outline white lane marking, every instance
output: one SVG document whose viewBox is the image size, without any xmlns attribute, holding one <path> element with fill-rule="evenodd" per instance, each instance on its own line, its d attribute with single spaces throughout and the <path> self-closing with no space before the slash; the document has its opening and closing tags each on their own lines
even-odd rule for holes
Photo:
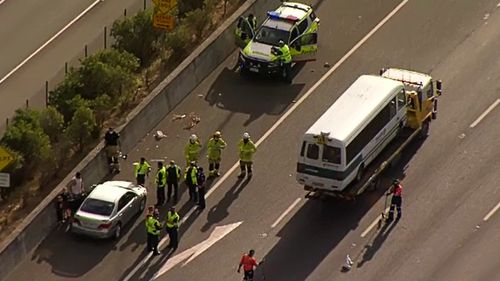
<svg viewBox="0 0 500 281">
<path fill-rule="evenodd" d="M 493 214 L 500 208 L 500 202 L 483 218 L 483 221 L 487 222 L 485 221 L 489 220 L 490 217 L 494 215 Z"/>
<path fill-rule="evenodd" d="M 0 5 L 4 3 L 6 0 L 0 0 Z"/>
<path fill-rule="evenodd" d="M 296 110 L 299 105 L 307 99 L 316 89 L 322 83 L 336 70 L 358 49 L 377 31 L 391 18 L 402 8 L 407 4 L 409 0 L 404 0 L 396 7 L 384 18 L 348 52 L 326 73 L 286 112 L 280 118 L 254 145 L 258 146 L 282 123 L 292 112 Z M 204 196 L 207 198 L 220 187 L 231 174 L 238 168 L 239 164 L 237 161 Z M 123 281 L 129 281 L 135 274 L 147 261 L 153 254 L 150 253 L 127 275 Z M 189 218 L 196 209 L 194 206 L 181 220 L 181 224 Z M 160 241 L 160 247 L 167 241 L 168 236 Z"/>
<path fill-rule="evenodd" d="M 31 59 L 41 51 L 72 25 L 98 4 L 102 0 L 96 0 L 76 17 L 60 30 L 41 46 L 30 55 L 26 58 L 18 65 L 14 68 L 6 75 L 2 78 L 0 80 L 0 85 L 18 70 Z M 1 5 L 4 2 L 0 2 Z"/>
<path fill-rule="evenodd" d="M 380 215 L 375 218 L 375 219 L 361 235 L 362 239 L 363 238 L 379 223 L 379 221 L 384 218 L 382 218 L 382 215 Z M 384 213 L 386 213 L 388 212 L 390 207 L 387 207 L 384 211 Z"/>
<path fill-rule="evenodd" d="M 484 111 L 470 126 L 470 128 L 473 128 L 481 122 L 487 115 L 488 114 L 500 103 L 500 99 L 498 99 Z"/>
<path fill-rule="evenodd" d="M 283 212 L 271 226 L 271 228 L 275 228 L 294 207 L 300 202 L 301 198 L 297 198 L 287 209 Z"/>
<path fill-rule="evenodd" d="M 185 261 L 182 265 L 182 267 L 186 265 L 209 248 L 227 235 L 234 230 L 244 222 L 241 221 L 239 222 L 221 226 L 217 226 L 206 240 L 201 242 L 194 246 L 178 254 L 171 258 L 169 258 L 153 277 L 151 280 L 156 279 L 170 270 L 178 264 Z"/>
</svg>

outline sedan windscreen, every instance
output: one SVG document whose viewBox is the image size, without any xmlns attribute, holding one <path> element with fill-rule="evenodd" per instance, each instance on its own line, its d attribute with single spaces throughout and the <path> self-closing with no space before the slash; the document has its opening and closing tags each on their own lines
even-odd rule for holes
<svg viewBox="0 0 500 281">
<path fill-rule="evenodd" d="M 81 207 L 80 210 L 88 213 L 105 216 L 109 216 L 111 215 L 114 208 L 114 203 L 90 198 L 88 198 Z"/>
</svg>

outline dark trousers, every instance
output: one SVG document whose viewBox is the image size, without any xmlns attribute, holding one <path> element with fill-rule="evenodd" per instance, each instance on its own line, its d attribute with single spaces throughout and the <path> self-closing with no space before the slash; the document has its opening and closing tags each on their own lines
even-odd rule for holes
<svg viewBox="0 0 500 281">
<path fill-rule="evenodd" d="M 220 162 L 218 161 L 212 161 L 214 162 L 210 162 L 209 165 L 209 171 L 213 171 L 215 168 L 215 170 L 219 170 L 220 166 Z"/>
<path fill-rule="evenodd" d="M 245 174 L 247 172 L 248 174 L 252 174 L 252 162 L 250 161 L 241 161 L 240 159 L 240 169 L 242 174 Z"/>
<path fill-rule="evenodd" d="M 197 202 L 198 198 L 197 197 L 197 186 L 194 184 L 186 184 L 188 185 L 190 200 L 196 202 Z"/>
<path fill-rule="evenodd" d="M 253 280 L 254 274 L 254 270 L 247 270 L 249 271 L 244 271 L 244 280 Z"/>
<path fill-rule="evenodd" d="M 199 186 L 198 191 L 198 204 L 201 209 L 204 209 L 206 207 L 205 200 L 205 187 L 203 186 Z"/>
<path fill-rule="evenodd" d="M 391 199 L 391 204 L 388 217 L 388 220 L 390 220 L 394 219 L 394 214 L 396 208 L 397 214 L 397 219 L 400 219 L 402 214 L 401 208 L 402 202 L 402 197 L 400 196 L 393 196 Z"/>
<path fill-rule="evenodd" d="M 172 188 L 173 189 L 174 197 L 174 202 L 177 202 L 178 198 L 178 183 L 177 181 L 175 182 L 167 182 L 167 201 L 170 201 L 171 196 L 172 192 Z"/>
<path fill-rule="evenodd" d="M 157 186 L 157 204 L 155 205 L 159 206 L 163 205 L 165 202 L 165 186 Z"/>
<path fill-rule="evenodd" d="M 145 179 L 146 175 L 144 174 L 137 174 L 136 181 L 137 179 L 137 185 L 141 185 L 144 186 L 145 184 Z"/>
<path fill-rule="evenodd" d="M 147 249 L 148 251 L 152 251 L 156 252 L 158 251 L 159 237 L 158 235 L 150 234 L 152 233 L 147 233 Z"/>
<path fill-rule="evenodd" d="M 170 242 L 168 246 L 168 247 L 172 247 L 174 250 L 177 249 L 178 245 L 178 228 L 176 227 L 172 227 L 174 228 L 167 227 L 166 229 L 169 236 Z"/>
</svg>

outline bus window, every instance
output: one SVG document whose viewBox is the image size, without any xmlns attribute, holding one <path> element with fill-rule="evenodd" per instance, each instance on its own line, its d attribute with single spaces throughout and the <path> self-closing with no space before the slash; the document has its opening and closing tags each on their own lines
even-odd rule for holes
<svg viewBox="0 0 500 281">
<path fill-rule="evenodd" d="M 307 147 L 307 155 L 306 153 L 307 158 L 314 160 L 317 160 L 319 156 L 319 146 L 315 144 L 311 144 L 310 142 Z"/>
<path fill-rule="evenodd" d="M 396 103 L 397 105 L 397 97 L 396 97 L 390 102 L 389 107 L 389 114 L 391 120 L 396 114 L 397 110 Z"/>
<path fill-rule="evenodd" d="M 341 164 L 341 152 L 339 148 L 337 147 L 333 147 L 326 145 L 323 146 L 323 151 L 322 158 L 323 162 L 326 162 L 336 164 Z"/>
<path fill-rule="evenodd" d="M 404 108 L 406 104 L 405 99 L 406 101 L 405 96 L 405 92 L 403 88 L 398 94 L 397 98 L 398 100 L 398 110 L 400 110 Z"/>
</svg>

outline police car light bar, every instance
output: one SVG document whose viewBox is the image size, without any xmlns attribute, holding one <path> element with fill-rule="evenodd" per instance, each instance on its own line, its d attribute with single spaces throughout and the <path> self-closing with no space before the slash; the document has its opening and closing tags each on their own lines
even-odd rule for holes
<svg viewBox="0 0 500 281">
<path fill-rule="evenodd" d="M 295 22 L 299 20 L 297 17 L 293 16 L 282 17 L 280 13 L 275 11 L 268 11 L 267 14 L 269 18 L 279 20 L 285 20 Z"/>
</svg>

